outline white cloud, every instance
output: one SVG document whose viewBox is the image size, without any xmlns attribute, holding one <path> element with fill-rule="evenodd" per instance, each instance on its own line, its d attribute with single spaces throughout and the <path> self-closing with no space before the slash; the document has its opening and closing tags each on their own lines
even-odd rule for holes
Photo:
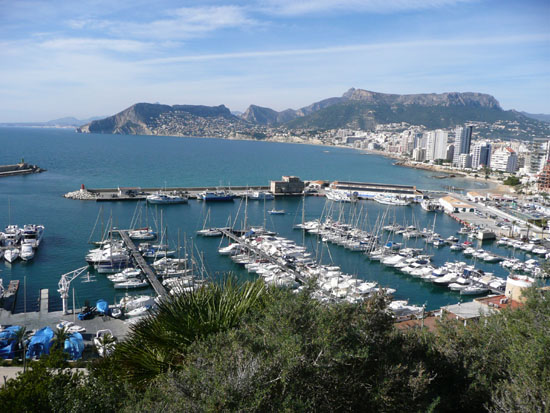
<svg viewBox="0 0 550 413">
<path fill-rule="evenodd" d="M 166 40 L 183 39 L 195 37 L 219 30 L 231 28 L 239 28 L 258 24 L 255 20 L 249 17 L 244 8 L 236 6 L 210 6 L 208 7 L 185 7 L 167 11 L 163 13 L 166 17 L 143 22 L 131 21 L 103 20 L 87 19 L 67 21 L 68 26 L 75 30 L 86 29 L 100 29 L 117 36 L 127 36 L 135 38 L 142 38 Z"/>
<path fill-rule="evenodd" d="M 184 62 L 238 59 L 315 55 L 344 53 L 379 50 L 437 47 L 497 45 L 505 45 L 522 43 L 545 42 L 550 41 L 550 34 L 530 34 L 526 35 L 498 36 L 493 37 L 445 39 L 435 40 L 424 40 L 393 42 L 372 43 L 348 45 L 343 45 L 315 48 L 278 50 L 268 51 L 237 52 L 210 54 L 181 56 L 144 60 L 139 63 L 154 64 L 164 64 Z"/>
<path fill-rule="evenodd" d="M 264 11 L 277 14 L 286 15 L 300 15 L 333 11 L 386 13 L 391 12 L 437 8 L 447 6 L 453 6 L 457 4 L 471 2 L 477 0 L 264 0 L 259 2 Z"/>
<path fill-rule="evenodd" d="M 152 44 L 133 40 L 99 38 L 98 38 L 57 38 L 49 40 L 40 43 L 41 48 L 63 51 L 90 52 L 88 51 L 112 51 L 126 53 L 142 52 L 152 48 Z"/>
</svg>

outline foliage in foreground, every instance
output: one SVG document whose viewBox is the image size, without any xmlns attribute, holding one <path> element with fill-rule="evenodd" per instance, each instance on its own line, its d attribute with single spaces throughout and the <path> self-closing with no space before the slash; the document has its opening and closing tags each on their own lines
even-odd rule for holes
<svg viewBox="0 0 550 413">
<path fill-rule="evenodd" d="M 451 321 L 443 322 L 435 334 L 420 330 L 398 331 L 385 311 L 386 297 L 378 296 L 362 304 L 323 305 L 311 299 L 307 292 L 296 295 L 283 290 L 267 290 L 249 285 L 242 288 L 229 285 L 227 294 L 220 290 L 205 290 L 196 297 L 179 298 L 163 303 L 157 317 L 135 327 L 131 338 L 121 353 L 94 364 L 87 376 L 59 371 L 54 375 L 38 363 L 26 374 L 10 382 L 0 393 L 0 404 L 18 407 L 17 411 L 27 411 L 37 400 L 43 411 L 165 411 L 378 411 L 382 412 L 435 411 L 547 412 L 550 407 L 550 293 L 531 290 L 526 306 L 520 310 L 509 310 L 467 326 Z M 122 354 L 137 345 L 143 346 L 152 357 L 154 368 L 144 367 L 130 357 L 131 353 Z M 162 333 L 160 344 L 156 342 L 158 335 L 145 331 L 152 328 Z"/>
</svg>

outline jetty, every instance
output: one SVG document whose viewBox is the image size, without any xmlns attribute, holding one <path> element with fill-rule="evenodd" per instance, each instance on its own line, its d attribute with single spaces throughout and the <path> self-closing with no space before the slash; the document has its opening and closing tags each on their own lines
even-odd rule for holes
<svg viewBox="0 0 550 413">
<path fill-rule="evenodd" d="M 162 296 L 166 295 L 167 292 L 166 289 L 157 277 L 155 273 L 150 266 L 143 257 L 134 243 L 129 236 L 127 230 L 113 230 L 113 232 L 118 232 L 125 244 L 131 251 L 133 257 L 136 263 L 141 269 L 145 275 L 151 285 L 155 291 L 157 295 Z"/>
<path fill-rule="evenodd" d="M 36 165 L 28 164 L 22 159 L 20 163 L 11 165 L 0 165 L 0 177 L 5 177 L 17 175 L 23 175 L 27 174 L 40 173 L 47 170 L 41 168 Z"/>
<path fill-rule="evenodd" d="M 234 232 L 232 230 L 225 228 L 216 228 L 221 234 L 234 242 L 239 244 L 247 250 L 253 252 L 257 256 L 262 258 L 277 266 L 284 271 L 292 275 L 295 279 L 297 281 L 303 284 L 305 281 L 305 277 L 297 271 L 291 268 L 287 265 L 281 262 L 272 256 L 268 254 L 260 249 L 253 246 L 247 243 Z"/>
</svg>

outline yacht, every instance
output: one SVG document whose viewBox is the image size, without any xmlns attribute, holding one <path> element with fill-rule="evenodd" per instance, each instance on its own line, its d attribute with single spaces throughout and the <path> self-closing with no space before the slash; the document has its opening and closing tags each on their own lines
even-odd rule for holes
<svg viewBox="0 0 550 413">
<path fill-rule="evenodd" d="M 186 196 L 170 194 L 163 193 L 157 192 L 159 193 L 148 195 L 146 198 L 147 202 L 153 204 L 180 204 L 188 202 L 188 197 Z"/>
<path fill-rule="evenodd" d="M 43 237 L 45 227 L 43 225 L 25 224 L 23 229 L 22 240 L 22 244 L 30 244 L 32 248 L 37 248 L 40 244 Z"/>
<path fill-rule="evenodd" d="M 410 205 L 411 202 L 407 200 L 403 199 L 400 198 L 394 195 L 386 194 L 379 194 L 374 197 L 375 201 L 381 204 L 399 206 L 406 206 Z"/>
<path fill-rule="evenodd" d="M 423 199 L 420 204 L 423 210 L 430 212 L 439 210 L 440 208 L 439 204 L 436 201 L 428 199 Z"/>
<path fill-rule="evenodd" d="M 22 237 L 22 232 L 20 228 L 16 225 L 8 225 L 5 230 L 4 235 L 4 245 L 7 246 L 13 246 L 17 245 L 20 241 Z"/>
<path fill-rule="evenodd" d="M 35 253 L 31 243 L 22 243 L 21 248 L 20 257 L 25 261 L 30 260 L 34 257 Z"/>
<path fill-rule="evenodd" d="M 217 237 L 222 236 L 222 232 L 220 230 L 213 228 L 204 228 L 206 229 L 199 230 L 197 231 L 197 235 L 207 237 Z"/>
<path fill-rule="evenodd" d="M 246 195 L 250 200 L 272 200 L 274 199 L 274 195 L 270 192 L 264 191 L 254 191 L 252 192 L 247 192 Z"/>
<path fill-rule="evenodd" d="M 137 229 L 129 231 L 128 236 L 133 240 L 152 240 L 156 238 L 156 234 L 152 229 L 148 228 L 140 228 L 142 229 Z"/>
<path fill-rule="evenodd" d="M 232 193 L 225 191 L 205 191 L 198 194 L 199 199 L 201 199 L 206 202 L 210 202 L 215 201 L 213 202 L 233 201 L 234 196 Z"/>
<path fill-rule="evenodd" d="M 19 249 L 14 247 L 10 247 L 4 251 L 4 259 L 9 263 L 11 263 L 18 259 L 20 255 L 20 251 Z"/>
<path fill-rule="evenodd" d="M 125 281 L 119 283 L 115 283 L 114 286 L 115 289 L 131 289 L 144 288 L 148 286 L 149 285 L 147 281 L 148 280 L 140 280 L 135 278 L 133 279 L 129 279 Z"/>
</svg>

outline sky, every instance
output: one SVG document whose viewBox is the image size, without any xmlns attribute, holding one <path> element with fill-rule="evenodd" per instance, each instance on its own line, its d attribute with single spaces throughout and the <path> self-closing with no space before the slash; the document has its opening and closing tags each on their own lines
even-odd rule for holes
<svg viewBox="0 0 550 413">
<path fill-rule="evenodd" d="M 495 96 L 503 108 L 550 114 L 550 0 L 232 0 L 174 1 L 112 0 L 46 1 L 0 0 L 0 122 L 45 121 L 71 115 L 80 119 L 114 114 L 138 102 L 181 104 L 225 105 L 234 111 L 244 111 L 251 103 L 279 110 L 302 107 L 331 96 L 340 96 L 351 87 L 386 93 L 482 92 Z"/>
</svg>

